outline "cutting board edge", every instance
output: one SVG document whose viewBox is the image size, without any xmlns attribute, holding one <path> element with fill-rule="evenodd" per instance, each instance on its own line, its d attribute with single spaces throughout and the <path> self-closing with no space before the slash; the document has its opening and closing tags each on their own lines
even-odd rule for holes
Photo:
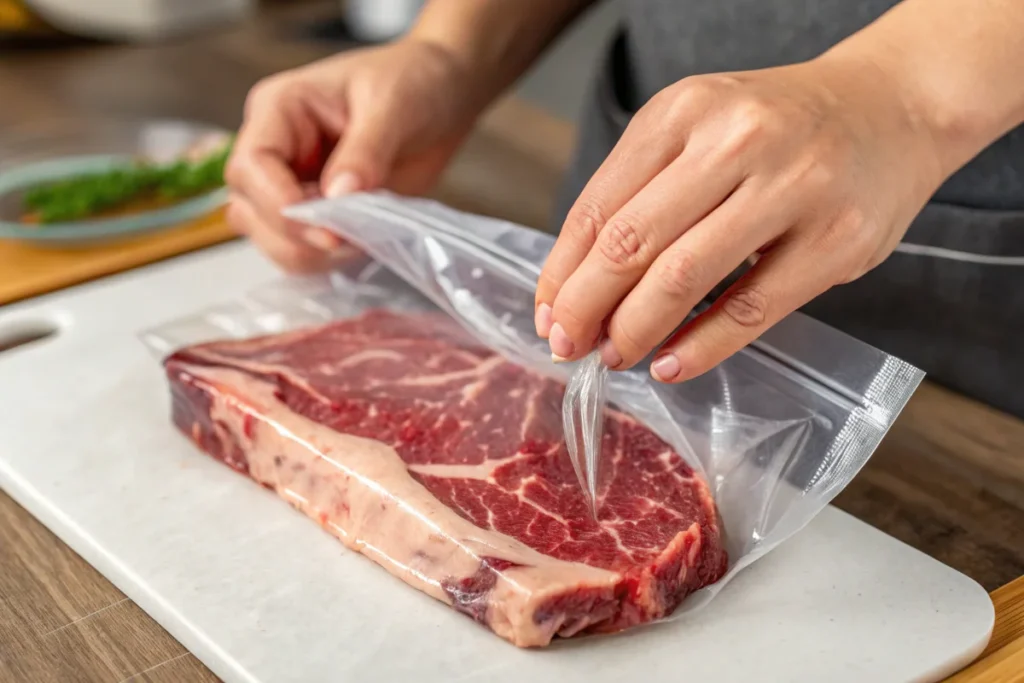
<svg viewBox="0 0 1024 683">
<path fill-rule="evenodd" d="M 142 580 L 131 572 L 119 572 L 120 562 L 81 530 L 52 503 L 38 492 L 33 485 L 21 479 L 0 463 L 0 488 L 7 490 L 32 513 L 129 596 L 138 601 L 141 607 L 176 637 L 226 681 L 251 681 L 256 680 L 236 666 L 236 660 L 226 656 L 217 656 L 225 653 L 174 609 L 169 608 Z M 37 312 L 74 311 L 76 300 L 112 283 L 105 281 L 53 294 L 29 305 L 17 306 L 13 313 L 30 316 Z M 140 278 L 180 266 L 180 259 L 178 263 L 164 262 L 124 275 L 131 279 Z M 203 253 L 202 260 L 218 261 L 218 256 L 230 257 L 234 250 L 232 245 L 215 248 L 220 254 Z M 961 573 L 932 559 L 928 558 L 949 572 L 969 581 L 984 594 L 991 609 L 991 601 L 978 584 Z M 834 508 L 830 510 L 868 527 L 851 515 Z M 963 658 L 976 656 L 976 645 L 964 651 Z M 890 540 L 926 556 L 896 539 L 886 536 Z M 934 670 L 921 680 L 933 680 Z M 948 664 L 949 668 L 966 664 L 957 662 Z M 985 637 L 986 642 L 991 633 L 991 623 Z M 22 482 L 18 486 L 14 478 Z M 872 528 L 872 532 L 883 534 Z"/>
<path fill-rule="evenodd" d="M 166 630 L 205 665 L 226 683 L 266 683 L 252 675 L 200 628 L 168 604 L 139 576 L 77 526 L 65 513 L 39 493 L 33 486 L 8 468 L 4 459 L 0 456 L 0 488 L 92 566 Z M 991 637 L 995 614 L 990 596 L 975 580 L 886 534 L 887 539 L 914 551 L 976 590 L 979 598 L 983 597 L 990 611 L 988 626 L 979 640 L 971 644 L 954 657 L 936 668 L 899 683 L 936 683 L 969 666 L 984 650 Z M 827 513 L 846 518 L 846 523 L 853 523 L 878 531 L 845 511 L 829 505 Z"/>
<path fill-rule="evenodd" d="M 265 683 L 251 675 L 189 620 L 165 603 L 156 592 L 148 587 L 144 580 L 82 530 L 55 505 L 50 502 L 25 480 L 9 470 L 4 460 L 0 456 L 0 489 L 26 510 L 38 521 L 82 558 L 127 597 L 133 601 L 189 651 L 226 683 Z"/>
</svg>

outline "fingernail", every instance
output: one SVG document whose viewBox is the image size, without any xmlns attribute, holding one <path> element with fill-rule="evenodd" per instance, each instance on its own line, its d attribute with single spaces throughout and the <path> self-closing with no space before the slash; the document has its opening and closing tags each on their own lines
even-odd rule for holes
<svg viewBox="0 0 1024 683">
<path fill-rule="evenodd" d="M 679 375 L 681 368 L 679 361 L 673 354 L 667 354 L 655 360 L 651 366 L 651 372 L 655 379 L 660 381 L 667 382 L 672 380 Z"/>
<path fill-rule="evenodd" d="M 623 361 L 622 355 L 618 353 L 610 339 L 607 340 L 601 345 L 600 352 L 601 359 L 605 366 L 611 369 L 617 368 Z"/>
<path fill-rule="evenodd" d="M 535 325 L 538 336 L 545 339 L 549 337 L 552 326 L 552 309 L 548 304 L 542 303 L 538 307 L 535 314 Z"/>
<path fill-rule="evenodd" d="M 575 346 L 559 323 L 554 323 L 550 330 L 549 343 L 553 356 L 556 356 L 563 360 L 572 356 L 575 350 Z"/>
<path fill-rule="evenodd" d="M 349 171 L 344 171 L 333 179 L 328 186 L 326 198 L 337 198 L 355 192 L 359 187 L 359 178 L 353 173 Z"/>
<path fill-rule="evenodd" d="M 342 243 L 341 239 L 324 228 L 308 228 L 302 231 L 303 239 L 313 247 L 326 252 L 331 252 L 339 248 Z"/>
</svg>

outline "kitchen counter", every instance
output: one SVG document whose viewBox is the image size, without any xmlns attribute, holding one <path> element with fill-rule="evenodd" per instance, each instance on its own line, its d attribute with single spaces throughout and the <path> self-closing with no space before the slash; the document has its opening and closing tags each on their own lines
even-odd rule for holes
<svg viewBox="0 0 1024 683">
<path fill-rule="evenodd" d="M 1024 574 L 1024 423 L 937 386 L 924 384 L 863 472 L 835 502 L 841 508 L 975 579 L 994 593 L 999 615 L 990 657 L 975 667 L 989 666 L 989 673 L 957 680 L 1009 680 L 984 676 L 1024 653 L 1024 641 L 1012 641 L 1024 628 L 1024 584 L 1006 585 Z M 297 38 L 297 21 L 303 25 L 337 3 L 267 3 L 251 22 L 177 42 L 144 47 L 94 46 L 0 54 L 0 131 L 27 120 L 58 117 L 125 115 L 196 118 L 231 127 L 237 126 L 246 91 L 261 77 L 335 52 L 340 45 Z M 167 680 L 216 680 L 213 675 L 131 601 L 4 494 L 0 497 L 0 680 Z M 504 100 L 487 114 L 446 175 L 435 196 L 458 207 L 544 228 L 560 174 L 572 152 L 573 126 L 515 100 Z"/>
</svg>

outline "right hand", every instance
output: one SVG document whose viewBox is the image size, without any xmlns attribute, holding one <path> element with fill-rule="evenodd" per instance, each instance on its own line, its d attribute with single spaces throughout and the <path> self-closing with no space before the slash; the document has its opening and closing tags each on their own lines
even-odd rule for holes
<svg viewBox="0 0 1024 683">
<path fill-rule="evenodd" d="M 248 236 L 272 259 L 289 272 L 321 271 L 356 252 L 326 229 L 305 227 L 280 215 L 284 207 L 321 194 L 330 198 L 357 191 L 385 188 L 404 194 L 422 194 L 431 188 L 469 130 L 484 104 L 470 85 L 468 70 L 440 45 L 408 37 L 390 45 L 353 51 L 267 78 L 253 87 L 246 102 L 244 120 L 224 175 L 231 193 L 227 216 L 233 229 Z"/>
</svg>

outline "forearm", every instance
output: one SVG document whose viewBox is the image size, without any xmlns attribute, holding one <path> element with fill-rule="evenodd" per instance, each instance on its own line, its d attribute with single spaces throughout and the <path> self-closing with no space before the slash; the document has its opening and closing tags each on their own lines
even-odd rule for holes
<svg viewBox="0 0 1024 683">
<path fill-rule="evenodd" d="M 430 0 L 423 9 L 410 35 L 414 38 L 428 41 L 443 47 L 462 63 L 473 82 L 475 92 L 486 102 L 495 97 L 519 77 L 566 25 L 594 0 Z"/>
<path fill-rule="evenodd" d="M 897 83 L 908 105 L 930 131 L 944 172 L 949 175 L 1002 135 L 1024 121 L 1024 2 L 1020 0 L 904 0 L 900 4 L 867 28 L 835 47 L 824 57 L 851 55 L 869 59 Z"/>
</svg>

